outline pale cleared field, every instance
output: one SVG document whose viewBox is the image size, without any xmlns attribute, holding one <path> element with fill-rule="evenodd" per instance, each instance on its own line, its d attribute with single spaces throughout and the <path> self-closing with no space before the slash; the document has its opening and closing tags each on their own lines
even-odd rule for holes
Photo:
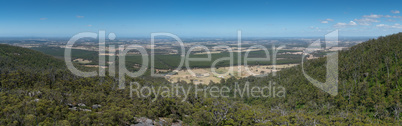
<svg viewBox="0 0 402 126">
<path fill-rule="evenodd" d="M 251 76 L 257 76 L 261 75 L 268 74 L 275 71 L 279 71 L 284 68 L 293 67 L 291 66 L 299 65 L 297 64 L 286 64 L 282 65 L 276 65 L 276 70 L 274 70 L 273 65 L 268 65 L 250 66 L 246 67 L 243 65 L 239 67 L 240 66 L 233 66 L 232 68 L 232 72 L 229 72 L 231 68 L 229 67 L 221 67 L 217 69 L 213 69 L 216 71 L 216 75 L 212 72 L 211 68 L 205 68 L 191 69 L 191 71 L 195 74 L 191 74 L 189 70 L 181 70 L 176 73 L 178 74 L 173 75 L 169 75 L 165 76 L 166 79 L 173 83 L 174 83 L 180 80 L 181 81 L 185 81 L 189 83 L 190 83 L 192 80 L 194 84 L 208 84 L 211 82 L 209 81 L 216 82 L 214 83 L 220 82 L 221 79 L 226 79 L 231 77 L 232 76 L 239 78 Z"/>
<path fill-rule="evenodd" d="M 93 61 L 82 59 L 83 58 L 79 58 L 72 61 L 84 64 L 90 63 Z"/>
<path fill-rule="evenodd" d="M 195 55 L 208 54 L 212 54 L 221 53 L 221 51 L 213 51 L 209 52 L 206 52 L 194 53 Z"/>
</svg>

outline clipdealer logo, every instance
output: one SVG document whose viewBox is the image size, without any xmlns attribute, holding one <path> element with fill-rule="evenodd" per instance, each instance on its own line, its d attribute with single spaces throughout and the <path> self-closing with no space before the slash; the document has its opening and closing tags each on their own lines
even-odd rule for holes
<svg viewBox="0 0 402 126">
<path fill-rule="evenodd" d="M 74 67 L 71 58 L 71 53 L 74 43 L 78 40 L 84 38 L 89 38 L 98 39 L 99 43 L 99 54 L 108 54 L 108 61 L 116 61 L 116 51 L 118 51 L 118 67 L 119 89 L 125 89 L 126 82 L 125 81 L 125 76 L 134 77 L 138 77 L 144 74 L 148 68 L 149 61 L 149 57 L 148 53 L 144 47 L 140 45 L 134 44 L 126 46 L 125 45 L 121 45 L 116 48 L 116 45 L 108 45 L 106 53 L 106 43 L 105 45 L 106 36 L 105 31 L 100 30 L 98 34 L 93 32 L 85 32 L 74 35 L 68 42 L 65 48 L 65 61 L 68 69 L 74 74 L 82 77 L 105 76 L 106 70 L 103 66 L 106 66 L 106 55 L 99 55 L 99 72 L 96 71 L 86 72 L 81 71 Z M 338 52 L 333 52 L 327 55 L 326 76 L 326 82 L 320 82 L 307 75 L 303 66 L 305 57 L 309 54 L 315 51 L 322 50 L 320 38 L 308 46 L 303 52 L 301 65 L 303 73 L 307 80 L 317 87 L 333 96 L 336 96 L 338 92 Z M 155 57 L 154 53 L 155 37 L 158 36 L 170 37 L 176 40 L 181 49 L 180 54 L 180 63 L 174 71 L 180 71 L 184 64 L 187 71 L 194 76 L 195 74 L 191 69 L 189 63 L 191 61 L 212 61 L 211 53 L 207 53 L 207 58 L 190 58 L 191 52 L 196 48 L 201 48 L 208 52 L 209 52 L 208 47 L 201 45 L 194 46 L 188 49 L 186 54 L 184 44 L 178 36 L 170 33 L 151 33 L 150 68 L 151 76 L 156 77 L 163 77 L 164 75 L 155 73 Z M 247 61 L 270 61 L 270 54 L 267 48 L 261 45 L 255 45 L 248 48 L 244 54 L 243 63 L 242 65 L 242 58 L 237 58 L 238 60 L 238 68 L 240 69 L 243 64 L 245 68 L 245 72 L 252 73 L 248 67 Z M 219 45 L 211 48 L 223 48 L 227 49 L 230 55 L 226 57 L 219 58 L 212 62 L 211 71 L 215 76 L 221 76 L 225 74 L 232 73 L 234 68 L 234 60 L 232 48 L 224 45 Z M 126 67 L 125 62 L 126 54 L 131 50 L 137 50 L 141 54 L 142 62 L 140 69 L 135 72 L 130 72 Z M 271 88 L 271 82 L 269 82 L 269 87 L 253 87 L 249 89 L 248 83 L 244 84 L 245 88 L 241 92 L 247 91 L 247 96 L 249 96 L 250 92 L 257 92 L 263 94 L 259 96 L 273 96 L 278 95 L 278 97 L 285 97 L 285 88 L 281 86 L 278 86 L 279 92 L 283 95 L 276 94 L 275 91 L 272 95 L 264 95 L 264 89 L 269 89 L 269 94 L 276 88 Z M 337 30 L 325 35 L 325 50 L 338 45 L 338 30 Z M 282 45 L 278 47 L 272 46 L 272 63 L 273 67 L 272 76 L 276 76 L 276 56 L 279 51 L 287 46 Z M 225 73 L 217 73 L 215 67 L 218 62 L 224 61 L 225 60 L 229 60 L 230 65 L 229 70 Z M 259 49 L 263 50 L 265 54 L 265 58 L 247 58 L 252 49 Z M 148 94 L 151 92 L 160 93 L 160 87 L 157 92 L 154 87 L 143 86 L 142 90 L 138 90 L 139 84 L 135 82 L 137 88 L 136 91 L 138 96 L 149 96 L 144 94 L 139 95 L 143 90 L 147 90 Z M 116 64 L 114 63 L 108 65 L 109 76 L 115 76 Z M 237 48 L 242 48 L 241 39 L 241 31 L 238 31 L 238 36 Z M 114 40 L 117 36 L 113 33 L 108 33 L 108 40 Z M 211 90 L 203 89 L 204 95 L 206 91 L 214 92 L 210 89 L 214 89 L 217 87 L 213 87 L 209 89 Z M 227 88 L 219 88 L 218 93 L 220 90 L 220 97 L 222 97 L 222 90 Z M 241 51 L 238 52 L 238 57 L 242 57 L 243 55 Z M 133 91 L 132 84 L 134 83 L 130 83 L 130 91 Z M 173 74 L 171 71 L 165 75 Z M 260 77 L 268 75 L 266 74 L 258 76 Z M 176 88 L 177 92 L 182 88 Z M 235 88 L 233 91 L 241 91 Z M 168 97 L 175 93 L 169 93 Z M 183 93 L 187 92 L 183 88 Z M 256 97 L 252 93 L 251 96 Z"/>
</svg>

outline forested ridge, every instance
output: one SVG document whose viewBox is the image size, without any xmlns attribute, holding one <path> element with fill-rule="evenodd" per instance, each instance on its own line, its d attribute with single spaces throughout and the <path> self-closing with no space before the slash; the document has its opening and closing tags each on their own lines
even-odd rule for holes
<svg viewBox="0 0 402 126">
<path fill-rule="evenodd" d="M 75 76 L 67 70 L 63 61 L 33 50 L 6 45 L 0 45 L 0 125 L 125 125 L 138 124 L 138 118 L 145 117 L 153 120 L 155 125 L 171 125 L 175 124 L 192 125 L 401 125 L 402 102 L 401 98 L 402 80 L 400 76 L 402 72 L 401 52 L 402 48 L 402 32 L 364 42 L 354 46 L 347 50 L 339 52 L 339 64 L 338 95 L 332 96 L 314 86 L 303 76 L 300 65 L 280 71 L 276 76 L 242 78 L 242 79 L 231 78 L 218 84 L 200 85 L 200 87 L 217 86 L 223 86 L 234 87 L 236 82 L 241 86 L 247 82 L 254 86 L 265 86 L 272 82 L 277 86 L 283 86 L 286 90 L 285 97 L 281 98 L 275 97 L 264 98 L 246 97 L 213 98 L 209 96 L 197 95 L 192 91 L 183 103 L 181 97 L 171 97 L 165 98 L 152 95 L 146 98 L 136 96 L 130 97 L 129 89 L 120 90 L 117 86 L 118 80 L 114 77 L 109 76 L 103 77 L 89 77 L 85 78 Z M 309 75 L 318 80 L 325 83 L 326 69 L 326 57 L 317 59 L 305 61 L 304 68 Z M 157 86 L 171 85 L 163 78 L 155 78 L 146 76 L 135 78 L 127 78 L 127 82 L 137 82 L 142 86 Z M 190 87 L 194 84 L 179 81 L 180 86 Z M 228 96 L 235 96 L 234 92 L 229 92 Z"/>
</svg>

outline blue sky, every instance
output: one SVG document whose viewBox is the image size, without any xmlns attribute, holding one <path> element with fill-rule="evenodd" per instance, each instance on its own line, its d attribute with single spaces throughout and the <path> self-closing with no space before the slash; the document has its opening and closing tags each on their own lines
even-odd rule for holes
<svg viewBox="0 0 402 126">
<path fill-rule="evenodd" d="M 320 0 L 320 1 L 252 0 L 237 1 L 233 0 L 188 0 L 184 1 L 170 0 L 160 0 L 118 1 L 84 0 L 78 1 L 68 0 L 40 0 L 36 1 L 2 0 L 0 10 L 0 37 L 70 37 L 80 32 L 104 30 L 115 33 L 119 37 L 149 37 L 151 32 L 167 32 L 175 34 L 181 37 L 235 37 L 238 30 L 242 30 L 243 36 L 248 37 L 293 37 L 322 36 L 335 29 L 340 29 L 340 36 L 377 36 L 395 33 L 402 31 L 402 14 L 398 11 L 402 11 L 402 1 L 398 0 L 392 1 L 343 0 L 332 1 Z"/>
</svg>

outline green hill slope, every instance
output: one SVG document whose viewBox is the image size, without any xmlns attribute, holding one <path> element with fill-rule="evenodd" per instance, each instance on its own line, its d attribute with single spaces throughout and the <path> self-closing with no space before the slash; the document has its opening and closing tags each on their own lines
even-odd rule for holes
<svg viewBox="0 0 402 126">
<path fill-rule="evenodd" d="M 255 78 L 251 77 L 239 81 L 249 81 L 256 85 L 267 85 L 269 81 L 275 82 L 280 85 L 286 88 L 286 98 L 272 98 L 264 100 L 252 98 L 244 100 L 246 103 L 256 105 L 263 105 L 269 108 L 280 108 L 284 111 L 296 114 L 301 111 L 315 115 L 317 119 L 322 119 L 316 123 L 328 125 L 339 124 L 345 124 L 343 122 L 347 122 L 346 124 L 357 124 L 362 123 L 373 124 L 378 123 L 377 119 L 386 122 L 394 122 L 390 124 L 400 124 L 402 101 L 401 97 L 402 81 L 400 77 L 402 73 L 402 61 L 400 60 L 402 56 L 402 33 L 381 37 L 367 41 L 352 47 L 348 50 L 339 52 L 339 65 L 338 96 L 332 96 L 316 87 L 305 78 L 301 70 L 301 66 L 295 67 L 278 72 L 276 77 Z M 320 81 L 325 83 L 326 71 L 326 58 L 321 58 L 307 61 L 303 64 L 307 74 Z M 287 116 L 291 121 L 292 116 Z M 327 117 L 323 119 L 319 116 Z M 340 122 L 342 123 L 330 123 L 332 122 Z M 280 125 L 285 123 L 276 123 Z M 226 82 L 229 84 L 234 82 Z"/>
<path fill-rule="evenodd" d="M 65 68 L 64 62 L 53 57 L 42 53 L 41 52 L 28 49 L 9 45 L 1 44 L 0 45 L 0 68 L 2 68 L 2 70 L 7 69 L 13 69 L 15 70 L 20 69 L 24 69 L 28 68 L 33 69 L 42 69 L 61 68 Z"/>
</svg>

